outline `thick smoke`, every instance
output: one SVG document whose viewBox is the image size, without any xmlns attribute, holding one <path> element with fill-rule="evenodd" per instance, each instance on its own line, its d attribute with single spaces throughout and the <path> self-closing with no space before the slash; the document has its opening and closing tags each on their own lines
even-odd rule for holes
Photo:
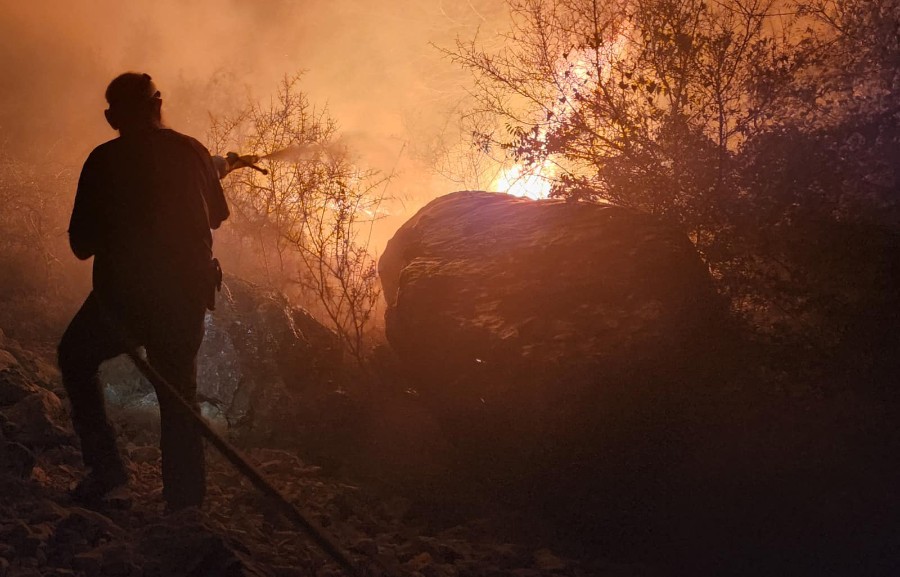
<svg viewBox="0 0 900 577">
<path fill-rule="evenodd" d="M 282 76 L 304 70 L 302 87 L 316 106 L 326 105 L 344 132 L 352 135 L 361 161 L 385 172 L 400 171 L 390 192 L 413 209 L 435 196 L 451 191 L 454 185 L 433 176 L 420 154 L 447 125 L 464 94 L 465 76 L 430 45 L 450 46 L 456 36 L 489 35 L 506 14 L 502 0 L 475 0 L 463 3 L 413 0 L 258 0 L 157 0 L 153 2 L 121 2 L 114 0 L 27 3 L 0 0 L 0 69 L 5 87 L 0 96 L 0 145 L 35 159 L 46 153 L 77 167 L 94 145 L 115 136 L 103 120 L 103 90 L 111 78 L 126 70 L 147 71 L 163 92 L 165 120 L 172 127 L 204 140 L 210 114 L 224 115 L 252 98 L 268 98 Z"/>
</svg>

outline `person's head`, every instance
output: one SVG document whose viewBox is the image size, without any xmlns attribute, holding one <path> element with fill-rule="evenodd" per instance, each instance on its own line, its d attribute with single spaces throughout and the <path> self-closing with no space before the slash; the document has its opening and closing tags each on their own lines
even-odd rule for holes
<svg viewBox="0 0 900 577">
<path fill-rule="evenodd" d="M 106 119 L 112 128 L 121 132 L 125 132 L 161 126 L 161 95 L 149 75 L 135 72 L 127 72 L 115 78 L 108 86 L 105 95 L 109 106 L 105 113 Z"/>
</svg>

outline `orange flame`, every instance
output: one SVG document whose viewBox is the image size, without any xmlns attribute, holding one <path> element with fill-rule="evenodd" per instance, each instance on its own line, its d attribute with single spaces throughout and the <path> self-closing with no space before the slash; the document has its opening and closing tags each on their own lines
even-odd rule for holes
<svg viewBox="0 0 900 577">
<path fill-rule="evenodd" d="M 556 63 L 559 89 L 559 94 L 551 108 L 553 121 L 551 125 L 542 129 L 537 139 L 543 143 L 551 127 L 561 123 L 574 112 L 572 102 L 576 91 L 588 89 L 608 80 L 611 74 L 611 62 L 626 50 L 626 36 L 620 33 L 614 41 L 594 50 L 590 49 L 574 50 L 559 57 Z M 516 164 L 502 171 L 494 181 L 491 188 L 496 191 L 537 200 L 548 198 L 552 187 L 552 179 L 557 175 L 557 165 L 547 158 L 538 166 L 530 169 L 521 164 Z"/>
</svg>

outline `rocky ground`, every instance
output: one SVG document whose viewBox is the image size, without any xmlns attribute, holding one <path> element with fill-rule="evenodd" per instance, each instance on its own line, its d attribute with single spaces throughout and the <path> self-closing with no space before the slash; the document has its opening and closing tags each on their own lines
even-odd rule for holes
<svg viewBox="0 0 900 577">
<path fill-rule="evenodd" d="M 189 510 L 168 516 L 163 513 L 157 440 L 158 426 L 153 408 L 112 409 L 131 476 L 130 495 L 122 495 L 99 508 L 89 509 L 72 502 L 66 493 L 83 475 L 79 451 L 66 414 L 66 404 L 51 365 L 6 339 L 0 343 L 0 411 L 2 426 L 0 465 L 0 577 L 63 576 L 268 576 L 339 575 L 341 570 L 314 547 L 305 534 L 290 524 L 219 456 L 209 454 L 208 499 L 202 510 Z M 284 494 L 327 530 L 345 547 L 363 570 L 372 575 L 440 577 L 514 575 L 518 577 L 653 574 L 649 569 L 634 565 L 617 565 L 567 558 L 552 544 L 526 537 L 529 532 L 519 530 L 524 520 L 513 511 L 478 507 L 477 512 L 432 495 L 411 497 L 389 488 L 329 473 L 285 450 L 253 448 L 245 452 Z"/>
</svg>

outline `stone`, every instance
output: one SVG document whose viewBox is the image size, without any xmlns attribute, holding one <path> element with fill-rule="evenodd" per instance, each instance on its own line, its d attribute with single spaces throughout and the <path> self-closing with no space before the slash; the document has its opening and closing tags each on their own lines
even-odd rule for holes
<svg viewBox="0 0 900 577">
<path fill-rule="evenodd" d="M 541 549 L 534 552 L 533 556 L 535 565 L 538 568 L 544 571 L 560 571 L 565 569 L 568 565 L 567 563 L 558 557 L 549 549 Z"/>
<path fill-rule="evenodd" d="M 475 452 L 485 450 L 522 462 L 530 457 L 519 452 L 521 447 L 538 447 L 555 441 L 561 446 L 610 420 L 610 412 L 628 413 L 632 406 L 648 407 L 686 383 L 703 382 L 697 375 L 729 345 L 725 333 L 726 308 L 716 293 L 709 271 L 686 236 L 651 216 L 620 207 L 584 202 L 536 201 L 495 193 L 467 191 L 442 196 L 425 206 L 395 233 L 377 264 L 387 303 L 385 318 L 388 341 L 415 380 L 415 388 L 441 422 L 444 429 Z M 541 454 L 553 455 L 552 445 Z"/>
<path fill-rule="evenodd" d="M 41 499 L 35 503 L 35 507 L 29 515 L 30 521 L 34 523 L 50 523 L 54 524 L 68 515 L 68 511 L 63 507 L 52 500 L 48 499 Z"/>
<path fill-rule="evenodd" d="M 423 571 L 426 577 L 458 577 L 459 572 L 455 565 L 446 563 L 441 564 L 434 564 L 429 566 Z"/>
<path fill-rule="evenodd" d="M 252 561 L 245 548 L 234 542 L 226 540 L 212 531 L 204 524 L 198 520 L 198 515 L 191 511 L 185 510 L 168 518 L 165 523 L 150 525 L 143 529 L 137 542 L 137 553 L 145 560 L 145 564 L 151 564 L 159 568 L 158 575 L 178 575 L 186 566 L 192 568 L 192 572 L 198 575 L 223 575 L 237 577 L 268 577 L 272 573 Z"/>
<path fill-rule="evenodd" d="M 34 454 L 26 447 L 19 443 L 0 441 L 0 471 L 14 476 L 21 479 L 29 478 L 33 469 L 35 462 Z"/>
<path fill-rule="evenodd" d="M 0 534 L 5 542 L 15 549 L 16 557 L 33 557 L 36 553 L 42 541 L 43 533 L 36 529 L 34 529 L 22 520 L 16 520 L 9 526 L 0 532 Z"/>
<path fill-rule="evenodd" d="M 298 420 L 294 413 L 298 397 L 322 394 L 331 388 L 342 366 L 342 350 L 337 335 L 302 309 L 291 306 L 284 294 L 255 285 L 227 274 L 216 310 L 208 313 L 205 322 L 206 334 L 198 356 L 198 399 L 206 416 L 212 418 L 218 428 L 226 427 L 231 435 L 242 435 L 257 440 L 277 436 L 277 431 L 296 426 Z M 157 405 L 152 387 L 127 358 L 121 357 L 101 366 L 101 380 L 107 387 L 107 397 L 113 404 L 145 410 Z"/>
<path fill-rule="evenodd" d="M 160 460 L 161 456 L 160 448 L 152 446 L 142 446 L 140 447 L 135 447 L 129 450 L 129 458 L 136 463 L 154 463 Z"/>
<path fill-rule="evenodd" d="M 15 357 L 10 353 L 6 350 L 0 349 L 0 372 L 16 369 L 18 370 L 19 364 Z"/>
<path fill-rule="evenodd" d="M 283 295 L 229 275 L 225 279 L 218 309 L 207 316 L 207 332 L 199 358 L 200 393 L 211 399 L 215 399 L 232 412 L 230 419 L 239 418 L 249 395 L 265 382 L 280 382 L 290 391 L 298 392 L 318 387 L 322 381 L 327 381 L 341 363 L 339 342 L 336 335 L 301 309 L 293 308 Z"/>
<path fill-rule="evenodd" d="M 388 306 L 386 321 L 390 344 L 404 357 L 423 365 L 467 373 L 508 360 L 520 366 L 523 353 L 532 356 L 530 363 L 539 367 L 555 361 L 571 364 L 577 355 L 613 363 L 640 357 L 671 356 L 691 342 L 694 330 L 705 328 L 704 322 L 720 313 L 709 274 L 687 238 L 649 216 L 617 207 L 581 202 L 533 201 L 496 193 L 462 192 L 444 196 L 428 204 L 395 233 L 378 264 Z"/>
<path fill-rule="evenodd" d="M 50 361 L 41 355 L 26 349 L 17 341 L 4 335 L 0 339 L 0 349 L 12 355 L 16 365 L 15 370 L 19 371 L 29 383 L 50 389 L 58 382 L 59 373 L 54 360 Z M 3 365 L 9 362 L 8 356 L 5 362 L 0 362 L 0 376 L 3 372 Z"/>
<path fill-rule="evenodd" d="M 95 546 L 110 538 L 121 538 L 125 532 L 108 517 L 96 511 L 79 507 L 69 507 L 69 514 L 58 523 L 53 539 L 63 543 L 73 539 L 82 539 L 91 546 Z"/>
<path fill-rule="evenodd" d="M 72 559 L 72 567 L 76 570 L 84 573 L 89 576 L 99 574 L 103 561 L 102 553 L 97 550 L 91 551 L 74 555 Z"/>
<path fill-rule="evenodd" d="M 309 573 L 307 570 L 291 566 L 276 565 L 271 567 L 271 571 L 274 577 L 308 577 Z"/>
<path fill-rule="evenodd" d="M 23 368 L 15 357 L 8 351 L 0 349 L 0 407 L 5 407 L 10 406 L 18 402 L 37 391 L 37 387 L 28 380 Z"/>
<path fill-rule="evenodd" d="M 529 564 L 529 559 L 521 547 L 510 543 L 503 543 L 492 546 L 486 554 L 491 563 L 502 569 L 510 569 Z"/>
<path fill-rule="evenodd" d="M 423 552 L 413 557 L 404 564 L 405 568 L 411 571 L 420 572 L 433 563 L 434 561 L 431 555 L 427 552 Z"/>
<path fill-rule="evenodd" d="M 25 397 L 4 411 L 6 418 L 16 425 L 16 430 L 13 436 L 14 440 L 28 446 L 50 446 L 60 444 L 71 444 L 72 434 L 60 425 L 64 416 L 64 410 L 60 399 L 51 391 L 40 388 L 33 393 Z"/>
<path fill-rule="evenodd" d="M 364 538 L 357 541 L 352 545 L 351 550 L 352 550 L 370 558 L 374 558 L 378 556 L 379 552 L 378 544 L 372 539 L 368 538 Z"/>
<path fill-rule="evenodd" d="M 137 571 L 135 564 L 131 561 L 135 558 L 133 552 L 129 547 L 122 543 L 109 543 L 97 549 L 95 552 L 101 556 L 100 573 L 105 576 L 112 577 L 127 577 Z"/>
</svg>

